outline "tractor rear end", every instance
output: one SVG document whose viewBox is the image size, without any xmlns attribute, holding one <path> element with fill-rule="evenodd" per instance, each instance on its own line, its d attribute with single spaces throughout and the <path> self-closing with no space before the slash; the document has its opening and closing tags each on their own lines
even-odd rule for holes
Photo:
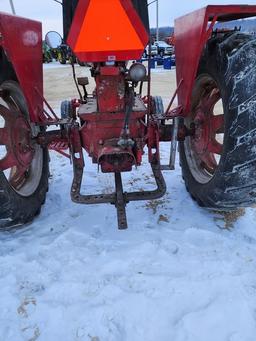
<svg viewBox="0 0 256 341">
<path fill-rule="evenodd" d="M 40 24 L 4 14 L 0 14 L 1 42 L 1 80 L 0 93 L 3 103 L 0 108 L 0 144 L 5 153 L 0 159 L 0 227 L 5 228 L 26 223 L 38 214 L 45 199 L 48 186 L 48 149 L 52 149 L 70 158 L 73 164 L 74 176 L 70 196 L 75 203 L 90 204 L 109 203 L 117 207 L 118 228 L 127 229 L 126 206 L 131 201 L 156 199 L 164 196 L 167 188 L 161 171 L 174 169 L 177 146 L 179 141 L 180 158 L 185 184 L 192 196 L 202 206 L 219 210 L 228 210 L 253 204 L 256 200 L 256 183 L 254 179 L 256 164 L 255 150 L 256 130 L 256 39 L 238 31 L 221 31 L 215 28 L 217 23 L 243 18 L 256 16 L 256 6 L 210 6 L 177 20 L 175 29 L 177 88 L 165 110 L 160 96 L 152 96 L 150 67 L 147 71 L 142 63 L 128 61 L 140 59 L 149 40 L 149 35 L 133 3 L 129 0 L 111 0 L 104 2 L 97 0 L 79 0 L 69 35 L 68 43 L 79 61 L 92 63 L 91 73 L 95 83 L 95 91 L 88 95 L 86 88 L 89 80 L 85 77 L 76 79 L 73 64 L 74 78 L 78 91 L 78 98 L 62 102 L 61 117 L 57 116 L 43 95 L 41 56 L 41 29 Z M 103 173 L 113 173 L 115 181 L 115 191 L 110 194 L 82 194 L 81 188 L 85 163 L 83 154 L 84 150 Z M 124 193 L 121 174 L 140 166 L 146 147 L 149 162 L 156 182 L 156 190 Z M 169 165 L 161 165 L 159 145 L 162 141 L 171 143 Z M 143 84 L 147 85 L 146 95 L 142 95 Z M 110 8 L 114 16 L 113 21 L 108 15 Z M 15 38 L 19 43 L 15 45 L 10 43 Z M 173 106 L 177 95 L 179 105 Z M 12 30 L 8 23 L 12 22 Z"/>
</svg>

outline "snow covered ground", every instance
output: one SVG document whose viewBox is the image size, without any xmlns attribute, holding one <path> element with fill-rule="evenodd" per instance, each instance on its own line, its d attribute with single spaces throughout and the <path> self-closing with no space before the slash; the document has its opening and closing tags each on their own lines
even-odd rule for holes
<svg viewBox="0 0 256 341">
<path fill-rule="evenodd" d="M 256 209 L 252 208 L 225 216 L 201 209 L 190 198 L 185 189 L 178 164 L 175 172 L 163 172 L 169 188 L 166 196 L 161 200 L 128 204 L 127 210 L 129 229 L 125 231 L 117 231 L 116 211 L 111 205 L 82 206 L 72 203 L 69 194 L 72 178 L 72 169 L 68 160 L 56 154 L 51 154 L 51 176 L 48 196 L 40 216 L 30 225 L 21 230 L 0 234 L 0 341 L 76 341 L 80 340 L 97 341 L 256 341 Z M 100 174 L 87 158 L 84 182 L 84 190 L 91 192 L 103 190 L 108 192 L 113 190 L 114 183 L 111 175 Z M 124 176 L 125 189 L 153 188 L 153 180 L 145 158 L 144 166 Z M 163 158 L 168 158 L 168 146 L 163 146 Z"/>
</svg>

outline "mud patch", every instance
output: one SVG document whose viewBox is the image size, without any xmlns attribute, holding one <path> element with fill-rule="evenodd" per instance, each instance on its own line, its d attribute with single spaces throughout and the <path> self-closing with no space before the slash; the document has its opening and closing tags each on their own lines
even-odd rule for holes
<svg viewBox="0 0 256 341">
<path fill-rule="evenodd" d="M 160 214 L 158 220 L 158 224 L 160 224 L 162 222 L 169 223 L 169 218 L 165 215 Z"/>
<path fill-rule="evenodd" d="M 215 217 L 214 220 L 217 221 L 215 222 L 224 220 L 224 226 L 219 226 L 218 224 L 218 227 L 229 230 L 233 228 L 235 223 L 243 216 L 245 215 L 245 210 L 244 208 L 240 208 L 233 211 L 228 212 L 218 211 L 213 213 L 217 214 L 216 213 L 220 215 L 219 217 Z"/>
<path fill-rule="evenodd" d="M 154 215 L 155 214 L 156 214 L 159 208 L 163 209 L 167 207 L 166 206 L 167 201 L 163 199 L 158 199 L 160 200 L 152 200 L 147 202 L 146 205 L 145 205 L 148 210 L 152 210 Z"/>
</svg>

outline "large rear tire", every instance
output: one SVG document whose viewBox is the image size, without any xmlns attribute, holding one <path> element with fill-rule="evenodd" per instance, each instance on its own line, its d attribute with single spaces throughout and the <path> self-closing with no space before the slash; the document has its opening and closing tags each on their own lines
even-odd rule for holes
<svg viewBox="0 0 256 341">
<path fill-rule="evenodd" d="M 191 115 L 185 121 L 186 126 L 195 132 L 180 144 L 180 159 L 184 181 L 187 189 L 191 195 L 201 206 L 221 210 L 227 210 L 249 206 L 256 202 L 256 72 L 256 42 L 255 37 L 239 33 L 220 38 L 213 38 L 208 42 L 201 59 L 197 77 L 195 81 L 192 97 Z"/>
<path fill-rule="evenodd" d="M 49 161 L 47 149 L 42 148 L 34 142 L 31 142 L 31 148 L 33 148 L 33 157 L 28 168 L 20 170 L 17 166 L 13 166 L 0 171 L 0 229 L 16 227 L 32 221 L 34 217 L 40 213 L 41 206 L 44 202 L 48 188 L 48 184 L 49 170 L 48 165 Z M 27 122 L 28 127 L 32 127 L 29 121 L 29 115 L 25 99 L 18 83 L 11 81 L 5 81 L 0 87 L 6 94 L 3 100 L 1 98 L 0 115 L 0 125 L 4 131 L 11 131 L 15 130 L 15 118 L 21 116 L 26 119 L 22 123 Z M 0 155 L 0 165 L 4 165 L 3 161 L 5 156 L 3 154 L 5 148 L 8 156 L 8 144 L 5 145 L 4 141 L 0 141 L 0 152 L 2 151 L 2 156 Z M 10 143 L 12 138 L 8 137 Z M 32 136 L 32 128 L 30 133 Z M 21 140 L 20 144 L 24 143 Z M 9 115 L 15 115 L 12 117 Z M 16 141 L 12 143 L 18 143 Z"/>
</svg>

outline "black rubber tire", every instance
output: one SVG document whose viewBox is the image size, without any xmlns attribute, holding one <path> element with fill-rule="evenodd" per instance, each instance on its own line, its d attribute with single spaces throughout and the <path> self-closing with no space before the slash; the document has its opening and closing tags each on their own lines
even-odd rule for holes
<svg viewBox="0 0 256 341">
<path fill-rule="evenodd" d="M 198 72 L 198 76 L 206 74 L 210 75 L 217 83 L 221 93 L 223 104 L 225 126 L 224 131 L 224 139 L 222 152 L 218 166 L 210 181 L 206 183 L 198 182 L 193 175 L 186 156 L 185 149 L 186 147 L 185 142 L 180 143 L 180 161 L 184 180 L 187 189 L 195 200 L 202 206 L 225 211 L 252 205 L 256 202 L 256 155 L 255 151 L 256 145 L 256 73 L 252 71 L 256 66 L 256 39 L 252 36 L 240 33 L 235 33 L 229 36 L 218 38 L 212 38 L 208 43 L 202 56 Z"/>
<path fill-rule="evenodd" d="M 4 173 L 0 171 L 0 229 L 10 229 L 27 223 L 32 221 L 34 217 L 40 213 L 41 207 L 45 200 L 48 189 L 49 167 L 49 161 L 48 150 L 44 148 L 43 153 L 42 171 L 40 180 L 36 190 L 29 196 L 23 196 L 16 192 L 5 177 Z M 19 107 L 22 114 L 23 114 L 28 118 L 29 116 L 25 98 L 18 84 L 13 81 L 5 81 L 0 87 L 2 89 L 7 89 L 10 93 L 16 103 Z"/>
</svg>

